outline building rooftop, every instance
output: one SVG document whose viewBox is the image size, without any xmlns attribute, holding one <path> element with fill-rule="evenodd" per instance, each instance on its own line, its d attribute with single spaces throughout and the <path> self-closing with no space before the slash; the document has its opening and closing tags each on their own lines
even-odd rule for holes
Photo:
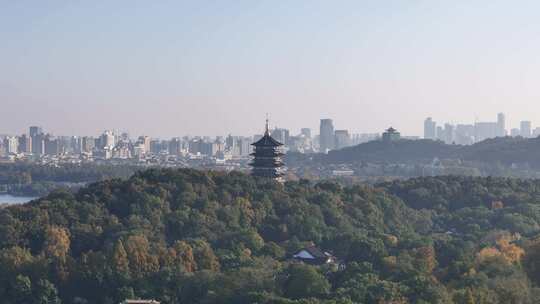
<svg viewBox="0 0 540 304">
<path fill-rule="evenodd" d="M 160 302 L 155 300 L 151 300 L 133 299 L 126 299 L 120 304 L 160 304 Z"/>
</svg>

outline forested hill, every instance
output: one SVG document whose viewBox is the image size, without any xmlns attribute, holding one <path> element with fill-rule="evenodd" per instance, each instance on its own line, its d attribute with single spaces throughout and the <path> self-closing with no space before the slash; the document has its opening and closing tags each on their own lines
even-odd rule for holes
<svg viewBox="0 0 540 304">
<path fill-rule="evenodd" d="M 204 172 L 191 170 L 154 169 L 137 173 L 129 179 L 98 182 L 82 189 L 78 193 L 56 192 L 28 204 L 0 209 L 0 297 L 4 303 L 117 303 L 126 298 L 153 298 L 168 303 L 535 303 L 540 297 L 537 286 L 540 282 L 540 241 L 535 240 L 540 231 L 540 181 L 480 178 L 448 177 L 426 178 L 383 184 L 373 187 L 360 185 L 346 186 L 331 182 L 312 183 L 304 180 L 282 184 L 237 173 Z M 339 263 L 320 266 L 307 265 L 290 259 L 298 250 L 313 243 L 336 256 Z"/>
<path fill-rule="evenodd" d="M 431 161 L 434 157 L 446 158 L 457 154 L 461 147 L 453 145 L 447 145 L 440 141 L 426 140 L 411 140 L 404 139 L 391 142 L 385 142 L 381 140 L 375 140 L 355 146 L 337 150 L 330 151 L 323 160 L 330 162 L 340 162 L 363 161 L 375 162 L 380 161 L 388 161 L 403 162 L 427 160 Z"/>
<path fill-rule="evenodd" d="M 326 162 L 335 163 L 357 161 L 378 161 L 401 162 L 430 161 L 436 158 L 462 159 L 463 160 L 483 162 L 495 164 L 496 163 L 508 164 L 517 163 L 527 163 L 536 168 L 540 168 L 540 138 L 535 138 L 529 139 L 518 137 L 500 137 L 498 138 L 488 139 L 470 146 L 448 145 L 440 141 L 426 140 L 408 140 L 404 139 L 392 142 L 373 141 L 355 146 L 329 152 L 327 156 L 320 159 Z"/>
</svg>

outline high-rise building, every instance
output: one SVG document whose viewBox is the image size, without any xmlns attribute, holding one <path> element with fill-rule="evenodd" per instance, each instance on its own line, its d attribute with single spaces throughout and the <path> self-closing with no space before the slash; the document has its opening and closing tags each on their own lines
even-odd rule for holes
<svg viewBox="0 0 540 304">
<path fill-rule="evenodd" d="M 71 137 L 71 145 L 74 153 L 77 154 L 81 154 L 83 150 L 82 146 L 83 142 L 82 143 L 82 138 L 78 136 L 75 136 Z"/>
<path fill-rule="evenodd" d="M 48 133 L 45 137 L 45 141 L 44 142 L 45 148 L 44 153 L 47 155 L 55 155 L 59 154 L 59 140 L 55 137 L 49 134 Z"/>
<path fill-rule="evenodd" d="M 424 138 L 426 139 L 430 139 L 434 140 L 437 139 L 436 130 L 436 122 L 431 119 L 433 118 L 429 117 L 425 119 L 424 124 Z"/>
<path fill-rule="evenodd" d="M 498 131 L 498 123 L 496 122 L 476 122 L 474 128 L 475 126 L 475 142 L 479 142 L 489 138 L 492 138 L 497 137 Z"/>
<path fill-rule="evenodd" d="M 502 137 L 506 136 L 505 117 L 504 113 L 498 113 L 497 118 L 497 136 Z"/>
<path fill-rule="evenodd" d="M 454 127 L 453 125 L 446 123 L 444 127 L 444 142 L 447 144 L 451 144 L 455 142 Z"/>
<path fill-rule="evenodd" d="M 301 131 L 301 135 L 305 136 L 307 138 L 311 138 L 311 129 L 309 128 L 302 128 Z"/>
<path fill-rule="evenodd" d="M 174 155 L 180 155 L 182 151 L 182 141 L 181 139 L 177 137 L 178 138 L 172 138 L 169 143 L 169 154 Z"/>
<path fill-rule="evenodd" d="M 278 128 L 274 128 L 276 129 L 272 130 L 271 135 L 273 138 L 287 146 L 289 143 L 289 139 L 290 133 L 288 129 Z"/>
<path fill-rule="evenodd" d="M 4 138 L 4 146 L 6 154 L 14 154 L 18 153 L 18 146 L 19 142 L 16 136 L 8 136 Z"/>
<path fill-rule="evenodd" d="M 91 153 L 94 149 L 96 145 L 96 138 L 86 136 L 82 138 L 82 152 L 89 153 Z"/>
<path fill-rule="evenodd" d="M 520 136 L 520 129 L 516 128 L 512 128 L 510 134 L 513 138 L 514 137 Z"/>
<path fill-rule="evenodd" d="M 32 153 L 32 142 L 31 137 L 25 134 L 23 134 L 23 135 L 19 137 L 19 144 L 18 149 L 19 153 L 23 153 L 28 154 Z"/>
<path fill-rule="evenodd" d="M 237 141 L 237 139 L 230 134 L 226 137 L 225 141 L 225 145 L 226 149 L 230 151 L 234 151 L 236 147 Z"/>
<path fill-rule="evenodd" d="M 29 133 L 30 137 L 33 137 L 40 134 L 43 134 L 43 131 L 41 127 L 37 126 L 31 126 L 29 129 Z"/>
<path fill-rule="evenodd" d="M 326 153 L 330 150 L 334 149 L 335 140 L 334 139 L 334 128 L 332 119 L 321 119 L 320 124 L 320 152 L 325 153 Z"/>
<path fill-rule="evenodd" d="M 335 141 L 335 149 L 341 149 L 350 146 L 350 143 L 351 139 L 348 131 L 346 130 L 336 130 L 334 135 Z"/>
<path fill-rule="evenodd" d="M 474 125 L 470 124 L 459 124 L 456 126 L 455 133 L 455 140 L 456 144 L 463 145 L 470 145 L 474 143 L 474 139 L 475 131 Z"/>
<path fill-rule="evenodd" d="M 146 153 L 150 152 L 150 148 L 151 138 L 148 136 L 140 136 L 139 139 L 139 141 L 143 144 L 144 148 L 144 152 Z"/>
<path fill-rule="evenodd" d="M 149 152 L 153 154 L 158 154 L 161 152 L 162 148 L 162 143 L 161 141 L 157 139 L 154 139 L 150 141 L 150 147 Z"/>
<path fill-rule="evenodd" d="M 239 148 L 239 152 L 240 156 L 247 156 L 251 153 L 252 153 L 251 139 L 249 138 L 243 137 L 239 139 L 238 144 Z"/>
<path fill-rule="evenodd" d="M 69 136 L 60 136 L 56 138 L 57 142 L 57 152 L 60 154 L 73 154 L 75 149 L 74 144 L 74 138 Z"/>
<path fill-rule="evenodd" d="M 529 121 L 521 121 L 520 124 L 520 134 L 522 137 L 527 138 L 531 137 L 531 122 Z"/>
<path fill-rule="evenodd" d="M 189 141 L 188 153 L 195 155 L 199 153 L 201 153 L 201 147 L 200 147 L 202 143 L 203 142 L 201 138 L 191 138 Z"/>
<path fill-rule="evenodd" d="M 222 142 L 216 141 L 212 142 L 208 141 L 201 141 L 199 144 L 199 150 L 200 154 L 209 156 L 213 156 L 217 153 L 221 151 L 223 151 L 224 144 Z"/>
<path fill-rule="evenodd" d="M 37 155 L 41 155 L 45 153 L 45 137 L 42 128 L 37 126 L 31 126 L 29 129 L 29 133 L 31 140 L 31 150 L 33 154 Z"/>
<path fill-rule="evenodd" d="M 444 128 L 441 126 L 437 126 L 436 129 L 436 139 L 442 141 L 444 141 L 444 136 L 445 138 L 444 132 Z"/>
<path fill-rule="evenodd" d="M 274 139 L 270 134 L 268 128 L 268 121 L 267 119 L 266 124 L 265 132 L 262 138 L 251 145 L 254 146 L 254 151 L 251 155 L 253 156 L 253 160 L 250 164 L 252 167 L 252 175 L 254 176 L 270 178 L 280 181 L 283 175 L 282 171 L 283 163 L 281 159 L 282 153 L 280 148 L 283 144 Z"/>
<path fill-rule="evenodd" d="M 31 137 L 32 150 L 32 154 L 39 155 L 41 155 L 45 153 L 45 136 L 42 132 Z"/>
<path fill-rule="evenodd" d="M 540 136 L 540 127 L 537 127 L 533 130 L 532 135 L 532 136 L 536 138 L 536 137 Z"/>
<path fill-rule="evenodd" d="M 116 139 L 113 132 L 108 130 L 107 130 L 101 135 L 100 140 L 100 148 L 103 149 L 107 148 L 112 150 L 112 149 L 115 145 L 115 139 Z"/>
</svg>

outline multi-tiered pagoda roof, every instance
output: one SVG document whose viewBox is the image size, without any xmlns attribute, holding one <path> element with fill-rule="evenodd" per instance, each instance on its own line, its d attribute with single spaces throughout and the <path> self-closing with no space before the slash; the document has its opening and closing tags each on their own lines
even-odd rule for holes
<svg viewBox="0 0 540 304">
<path fill-rule="evenodd" d="M 285 165 L 280 158 L 284 155 L 281 151 L 281 147 L 283 144 L 276 140 L 270 135 L 268 127 L 268 119 L 266 125 L 266 129 L 263 137 L 251 145 L 254 146 L 254 152 L 250 154 L 253 156 L 253 160 L 250 164 L 252 167 L 252 175 L 255 176 L 270 178 L 280 180 L 283 175 L 281 168 Z"/>
</svg>

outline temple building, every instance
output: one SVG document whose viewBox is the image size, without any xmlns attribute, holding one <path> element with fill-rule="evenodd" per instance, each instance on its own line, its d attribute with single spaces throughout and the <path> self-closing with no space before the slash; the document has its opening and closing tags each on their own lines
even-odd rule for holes
<svg viewBox="0 0 540 304">
<path fill-rule="evenodd" d="M 382 136 L 382 140 L 385 142 L 390 142 L 399 140 L 401 138 L 400 134 L 397 130 L 392 127 L 390 127 L 384 132 Z"/>
<path fill-rule="evenodd" d="M 283 144 L 274 139 L 270 134 L 268 126 L 268 120 L 267 118 L 265 132 L 262 138 L 251 145 L 254 146 L 254 152 L 250 154 L 253 158 L 253 160 L 250 164 L 252 167 L 252 175 L 255 176 L 270 178 L 281 181 L 283 175 L 282 171 L 283 163 L 281 159 L 282 154 L 281 147 Z"/>
</svg>

